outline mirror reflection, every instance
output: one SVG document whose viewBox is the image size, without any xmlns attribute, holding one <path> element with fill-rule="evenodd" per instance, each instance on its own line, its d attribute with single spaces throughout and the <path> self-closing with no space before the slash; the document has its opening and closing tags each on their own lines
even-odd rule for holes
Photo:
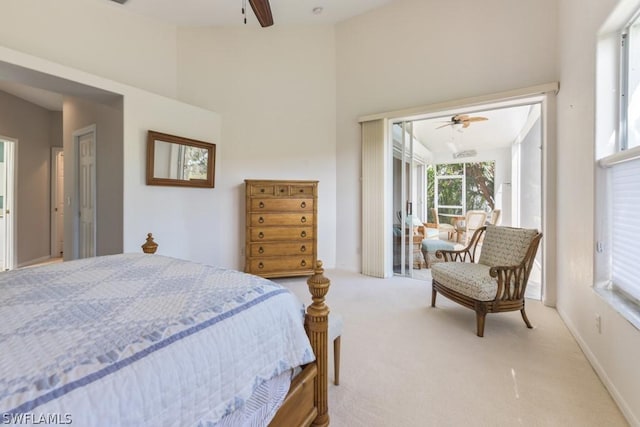
<svg viewBox="0 0 640 427">
<path fill-rule="evenodd" d="M 154 150 L 154 177 L 159 178 L 166 178 L 182 180 L 192 180 L 196 179 L 203 180 L 207 180 L 208 151 L 202 148 L 156 140 Z"/>
</svg>

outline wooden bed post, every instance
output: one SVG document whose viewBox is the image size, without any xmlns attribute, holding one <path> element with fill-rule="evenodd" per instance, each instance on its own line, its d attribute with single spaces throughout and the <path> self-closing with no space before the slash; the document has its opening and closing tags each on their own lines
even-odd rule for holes
<svg viewBox="0 0 640 427">
<path fill-rule="evenodd" d="M 150 254 L 154 254 L 156 251 L 158 247 L 158 245 L 154 240 L 152 236 L 152 232 L 147 234 L 146 242 L 141 246 L 144 253 Z"/>
<path fill-rule="evenodd" d="M 314 383 L 314 403 L 317 410 L 317 416 L 311 425 L 316 426 L 329 426 L 328 401 L 328 326 L 329 307 L 325 304 L 325 298 L 330 286 L 330 280 L 323 275 L 322 261 L 318 260 L 314 271 L 314 275 L 307 280 L 310 294 L 311 292 L 313 303 L 308 307 L 305 319 L 305 325 L 316 359 L 318 373 Z"/>
</svg>

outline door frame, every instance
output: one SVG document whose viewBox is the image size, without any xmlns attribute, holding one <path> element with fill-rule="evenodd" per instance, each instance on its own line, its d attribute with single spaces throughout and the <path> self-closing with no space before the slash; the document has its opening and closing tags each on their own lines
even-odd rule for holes
<svg viewBox="0 0 640 427">
<path fill-rule="evenodd" d="M 415 249 L 413 243 L 413 223 L 409 224 L 407 220 L 412 220 L 412 217 L 416 215 L 417 201 L 414 199 L 416 182 L 415 183 L 414 168 L 415 164 L 414 153 L 413 123 L 410 121 L 393 121 L 389 127 L 392 153 L 390 157 L 392 163 L 390 167 L 393 172 L 394 167 L 393 163 L 396 158 L 393 154 L 394 149 L 393 142 L 393 129 L 395 124 L 399 124 L 401 129 L 399 158 L 400 162 L 400 186 L 399 190 L 400 194 L 400 227 L 401 231 L 400 236 L 400 271 L 396 273 L 394 269 L 394 275 L 409 277 L 413 277 Z M 392 184 L 393 191 L 396 191 L 396 185 Z M 393 211 L 395 214 L 397 206 L 393 206 Z M 392 172 L 392 181 L 396 179 Z M 390 233 L 393 234 L 393 229 L 389 228 Z"/>
<path fill-rule="evenodd" d="M 5 212 L 9 210 L 9 218 L 5 213 L 5 224 L 6 228 L 5 237 L 5 258 L 3 269 L 10 270 L 17 267 L 17 204 L 16 199 L 17 195 L 18 161 L 18 139 L 13 138 L 0 135 L 0 140 L 7 142 L 12 144 L 13 150 L 11 150 L 9 155 L 11 162 L 7 162 L 7 150 L 5 147 L 5 173 L 7 177 L 7 194 L 5 194 L 4 206 Z"/>
<path fill-rule="evenodd" d="M 51 242 L 50 255 L 52 258 L 56 258 L 60 255 L 56 251 L 58 236 L 56 224 L 57 223 L 56 219 L 55 202 L 58 196 L 58 184 L 57 180 L 58 174 L 58 170 L 57 155 L 60 154 L 64 155 L 64 147 L 51 147 L 51 200 L 50 204 L 51 236 Z M 62 190 L 63 203 L 64 205 L 64 186 Z M 63 226 L 62 234 L 64 238 L 64 221 Z"/>
<path fill-rule="evenodd" d="M 558 81 L 541 85 L 467 98 L 364 116 L 357 118 L 365 130 L 368 123 L 381 122 L 380 129 L 386 129 L 390 122 L 437 117 L 449 114 L 461 114 L 476 111 L 511 106 L 526 105 L 541 103 L 542 141 L 542 230 L 544 237 L 541 243 L 543 261 L 542 286 L 542 302 L 548 306 L 555 306 L 557 297 L 556 271 L 557 271 L 556 258 L 557 248 L 556 243 L 556 184 L 557 176 L 556 167 L 557 163 L 556 152 L 556 98 L 559 88 Z M 363 200 L 363 216 L 369 216 L 379 209 L 390 210 L 391 197 L 384 197 L 385 206 Z M 387 133 L 379 137 L 368 135 L 369 140 L 381 143 L 389 150 L 391 143 Z M 371 178 L 364 173 L 377 173 L 375 164 L 370 165 L 363 160 L 363 182 Z M 380 243 L 385 245 L 384 253 L 391 252 L 389 240 L 384 240 Z M 390 221 L 386 221 L 384 229 L 378 230 L 377 234 L 384 233 L 391 225 Z M 381 277 L 390 277 L 392 272 L 387 269 Z M 388 169 L 380 174 L 389 177 L 388 165 L 384 166 Z M 363 260 L 364 263 L 374 264 L 373 260 Z M 370 254 L 376 254 L 381 252 L 371 249 Z"/>
<path fill-rule="evenodd" d="M 95 164 L 91 174 L 93 203 L 93 227 L 92 231 L 93 237 L 93 255 L 97 255 L 96 251 L 97 243 L 96 237 L 97 231 L 97 206 L 96 202 L 97 198 L 96 190 L 97 186 L 96 180 L 97 158 L 97 153 L 96 149 L 97 143 L 97 138 L 96 125 L 94 124 L 77 130 L 72 133 L 74 156 L 75 177 L 73 185 L 74 185 L 75 202 L 73 211 L 74 223 L 74 238 L 73 259 L 78 259 L 80 255 L 80 207 L 79 203 L 80 199 L 80 184 L 79 163 L 80 159 L 79 146 L 80 138 L 88 134 L 93 134 L 93 148 Z M 77 210 L 78 215 L 75 214 Z"/>
</svg>

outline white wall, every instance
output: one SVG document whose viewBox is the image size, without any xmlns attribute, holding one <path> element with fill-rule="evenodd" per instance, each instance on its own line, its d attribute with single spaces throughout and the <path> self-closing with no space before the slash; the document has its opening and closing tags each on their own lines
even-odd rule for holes
<svg viewBox="0 0 640 427">
<path fill-rule="evenodd" d="M 227 252 L 231 244 L 223 237 L 228 226 L 225 222 L 225 216 L 230 207 L 228 202 L 230 195 L 219 183 L 224 180 L 224 146 L 220 137 L 220 116 L 212 112 L 128 87 L 124 99 L 125 122 L 124 133 L 124 250 L 138 252 L 147 232 L 152 232 L 159 246 L 158 253 L 190 260 L 234 268 L 228 261 Z M 146 139 L 148 129 L 216 144 L 215 188 L 189 188 L 146 185 L 145 165 L 146 159 Z"/>
<path fill-rule="evenodd" d="M 1 6 L 0 45 L 71 67 L 168 96 L 176 96 L 176 27 L 165 24 L 126 12 L 121 5 L 108 0 L 3 0 Z"/>
<path fill-rule="evenodd" d="M 223 195 L 222 203 L 218 205 L 220 234 L 216 237 L 225 247 L 224 264 L 241 269 L 244 264 L 242 253 L 244 249 L 244 179 L 306 179 L 319 181 L 318 228 L 318 255 L 328 268 L 336 265 L 336 224 L 355 214 L 344 207 L 336 208 L 336 170 L 335 115 L 336 106 L 334 29 L 328 26 L 277 26 L 266 29 L 235 27 L 208 29 L 180 29 L 179 34 L 179 95 L 185 101 L 220 113 L 223 119 L 222 138 L 225 144 L 217 149 L 224 158 L 217 172 L 216 187 Z M 350 183 L 337 182 L 341 186 Z"/>
<path fill-rule="evenodd" d="M 122 244 L 124 252 L 139 252 L 147 232 L 153 232 L 160 244 L 159 253 L 192 260 L 223 265 L 225 246 L 219 243 L 217 228 L 222 227 L 218 213 L 225 209 L 215 189 L 180 189 L 168 187 L 145 186 L 146 148 L 147 130 L 153 130 L 213 142 L 220 141 L 220 120 L 217 114 L 173 100 L 42 59 L 9 49 L 0 47 L 0 65 L 19 66 L 31 71 L 25 74 L 41 85 L 50 85 L 47 89 L 58 91 L 62 88 L 70 88 L 69 81 L 85 85 L 82 90 L 91 87 L 101 89 L 100 97 L 106 96 L 104 90 L 114 94 L 110 99 L 117 99 L 119 95 L 123 96 L 123 128 L 120 142 L 122 146 L 122 166 L 115 164 L 113 169 L 117 174 L 124 170 L 122 175 L 123 197 L 122 213 L 123 229 Z"/>
<path fill-rule="evenodd" d="M 55 119 L 48 110 L 4 92 L 0 92 L 0 135 L 18 140 L 17 149 L 17 169 L 18 177 L 16 199 L 15 225 L 17 229 L 17 265 L 25 265 L 50 255 L 50 220 L 49 206 L 50 188 L 49 184 L 51 147 L 50 132 L 52 121 Z"/>
<path fill-rule="evenodd" d="M 540 230 L 542 225 L 542 182 L 541 178 L 542 170 L 542 155 L 541 155 L 542 135 L 541 122 L 539 118 L 533 125 L 525 137 L 520 144 L 520 211 L 519 226 L 526 228 L 535 228 Z M 541 251 L 538 251 L 537 258 L 541 258 Z"/>
<path fill-rule="evenodd" d="M 360 131 L 357 118 L 363 115 L 492 93 L 556 81 L 557 0 L 488 0 L 480 2 L 469 0 L 444 1 L 398 0 L 371 12 L 343 22 L 336 27 L 337 103 L 337 180 L 340 184 L 338 188 L 337 203 L 343 213 L 338 224 L 338 267 L 360 270 Z"/>
<path fill-rule="evenodd" d="M 596 49 L 596 34 L 615 5 L 624 1 L 610 0 L 591 0 L 587 6 L 583 0 L 562 0 L 560 4 L 559 25 L 559 51 L 561 88 L 558 98 L 558 200 L 557 219 L 558 241 L 558 310 L 632 425 L 640 425 L 640 371 L 637 366 L 640 349 L 640 332 L 617 313 L 593 291 L 594 277 L 594 134 Z M 598 334 L 595 327 L 595 313 L 602 315 L 602 333 Z"/>
</svg>

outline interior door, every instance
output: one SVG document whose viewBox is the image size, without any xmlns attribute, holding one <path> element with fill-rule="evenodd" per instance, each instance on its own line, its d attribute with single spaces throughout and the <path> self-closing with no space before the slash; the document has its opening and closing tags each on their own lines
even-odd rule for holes
<svg viewBox="0 0 640 427">
<path fill-rule="evenodd" d="M 0 231 L 0 267 L 4 270 L 9 270 L 15 268 L 15 224 L 13 219 L 15 215 L 15 164 L 16 140 L 3 139 L 0 143 Z"/>
<path fill-rule="evenodd" d="M 95 237 L 96 207 L 96 197 L 95 168 L 96 161 L 95 148 L 95 131 L 93 130 L 77 135 L 76 137 L 78 154 L 78 194 L 79 216 L 78 243 L 78 258 L 85 258 L 95 256 L 95 252 L 96 241 Z"/>
<path fill-rule="evenodd" d="M 62 147 L 54 147 L 52 150 L 52 169 L 51 224 L 52 235 L 51 238 L 51 257 L 63 257 L 64 227 L 64 155 Z"/>
<path fill-rule="evenodd" d="M 394 274 L 404 276 L 412 277 L 414 268 L 421 266 L 421 238 L 415 234 L 417 225 L 422 225 L 416 213 L 415 192 L 416 187 L 414 169 L 413 127 L 412 122 L 400 122 L 392 125 L 393 149 L 393 262 Z"/>
</svg>

